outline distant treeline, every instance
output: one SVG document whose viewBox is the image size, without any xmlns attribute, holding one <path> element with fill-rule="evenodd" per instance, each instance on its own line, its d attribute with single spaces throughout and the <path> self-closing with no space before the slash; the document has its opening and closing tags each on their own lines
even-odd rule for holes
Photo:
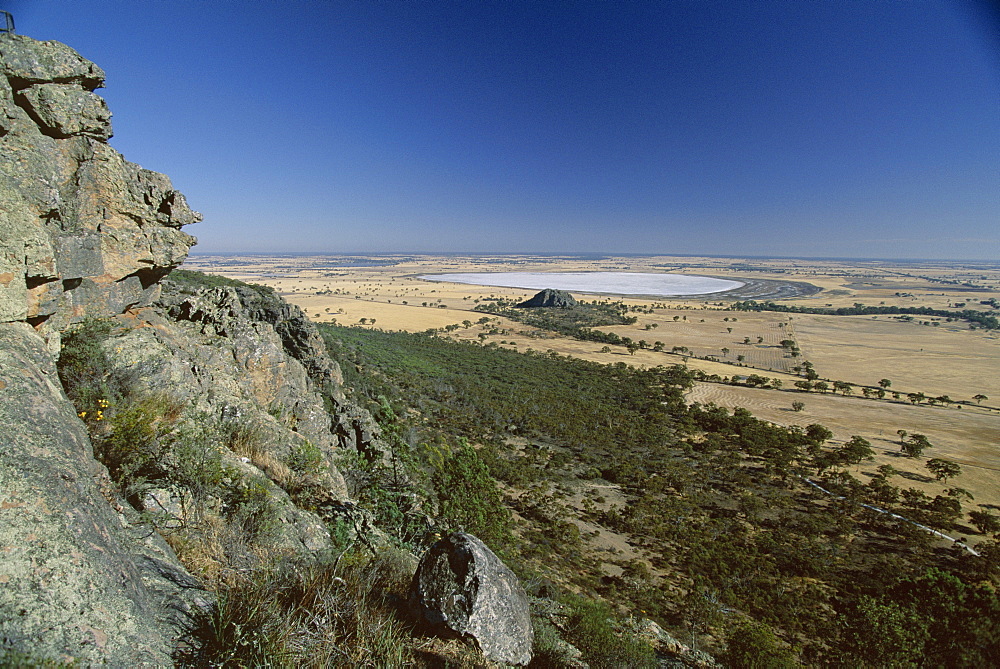
<svg viewBox="0 0 1000 669">
<path fill-rule="evenodd" d="M 857 304 L 851 307 L 831 308 L 810 307 L 778 304 L 770 301 L 760 302 L 749 300 L 733 303 L 730 308 L 739 311 L 763 311 L 828 315 L 910 315 L 933 316 L 965 320 L 984 329 L 1000 329 L 1000 320 L 988 313 L 969 309 L 954 311 L 924 307 L 868 306 Z"/>
</svg>

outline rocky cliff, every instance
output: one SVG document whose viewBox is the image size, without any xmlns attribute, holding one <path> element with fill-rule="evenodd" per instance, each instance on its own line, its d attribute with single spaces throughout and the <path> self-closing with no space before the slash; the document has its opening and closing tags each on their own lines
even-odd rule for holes
<svg viewBox="0 0 1000 669">
<path fill-rule="evenodd" d="M 192 627 L 212 607 L 212 598 L 175 555 L 180 546 L 205 574 L 238 572 L 242 560 L 319 555 L 330 548 L 329 517 L 352 513 L 344 481 L 334 463 L 334 449 L 377 447 L 378 428 L 366 413 L 345 401 L 338 368 L 327 356 L 318 333 L 301 312 L 265 289 L 231 288 L 199 289 L 161 282 L 185 258 L 195 239 L 180 229 L 200 219 L 166 177 L 128 162 L 106 142 L 111 136 L 110 112 L 94 90 L 104 84 L 104 71 L 64 44 L 4 33 L 0 38 L 0 352 L 0 574 L 0 662 L 54 660 L 118 666 L 170 665 Z"/>
<path fill-rule="evenodd" d="M 14 33 L 0 36 L 0 231 L 0 322 L 26 321 L 57 350 L 59 331 L 86 316 L 107 316 L 153 302 L 157 294 L 157 281 L 184 260 L 195 239 L 181 230 L 182 226 L 199 221 L 201 216 L 192 210 L 167 177 L 130 163 L 106 143 L 112 134 L 111 115 L 102 99 L 92 91 L 104 85 L 104 71 L 59 42 L 40 42 Z"/>
</svg>

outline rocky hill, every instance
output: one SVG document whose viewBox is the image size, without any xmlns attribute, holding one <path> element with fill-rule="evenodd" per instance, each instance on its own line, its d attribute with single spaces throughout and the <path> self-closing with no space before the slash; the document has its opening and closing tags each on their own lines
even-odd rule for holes
<svg viewBox="0 0 1000 669">
<path fill-rule="evenodd" d="M 577 301 L 571 294 L 565 291 L 553 289 L 544 289 L 529 299 L 516 305 L 520 308 L 551 307 L 556 307 L 558 308 L 576 306 Z"/>
<path fill-rule="evenodd" d="M 183 261 L 195 240 L 181 228 L 201 220 L 165 176 L 128 162 L 106 142 L 112 135 L 110 111 L 94 90 L 104 85 L 104 71 L 65 45 L 8 33 L 0 37 L 0 381 L 5 400 L 0 405 L 0 657 L 130 666 L 171 664 L 192 626 L 212 609 L 214 597 L 191 575 L 162 536 L 192 542 L 195 528 L 214 521 L 216 553 L 208 558 L 217 570 L 230 569 L 254 550 L 233 544 L 246 540 L 249 524 L 268 524 L 266 550 L 286 556 L 309 556 L 331 548 L 328 517 L 351 509 L 345 481 L 333 463 L 334 448 L 378 449 L 378 429 L 368 414 L 345 401 L 337 365 L 328 358 L 320 335 L 302 313 L 267 291 L 227 287 L 201 291 L 161 280 Z M 308 496 L 310 512 L 292 501 Z"/>
</svg>

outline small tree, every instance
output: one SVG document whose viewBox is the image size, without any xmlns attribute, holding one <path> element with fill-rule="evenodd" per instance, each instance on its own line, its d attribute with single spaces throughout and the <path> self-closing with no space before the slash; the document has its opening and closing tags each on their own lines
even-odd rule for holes
<svg viewBox="0 0 1000 669">
<path fill-rule="evenodd" d="M 726 657 L 731 667 L 767 667 L 771 669 L 781 669 L 799 666 L 794 653 L 779 640 L 770 627 L 763 623 L 748 620 L 738 624 L 730 633 L 727 646 Z"/>
<path fill-rule="evenodd" d="M 937 480 L 947 482 L 947 479 L 955 477 L 961 473 L 961 467 L 956 463 L 938 458 L 928 460 L 924 466 L 933 473 Z"/>
<path fill-rule="evenodd" d="M 811 424 L 806 427 L 806 436 L 812 441 L 818 444 L 820 444 L 833 437 L 832 431 L 825 427 L 819 424 Z"/>
<path fill-rule="evenodd" d="M 887 479 L 899 473 L 892 465 L 884 464 L 877 467 L 877 471 L 880 476 Z"/>
<path fill-rule="evenodd" d="M 878 385 L 882 387 L 884 389 L 888 389 L 891 385 L 892 383 L 890 379 L 884 378 L 880 380 L 879 379 Z"/>
<path fill-rule="evenodd" d="M 924 434 L 915 433 L 910 435 L 908 441 L 904 442 L 901 449 L 907 457 L 920 457 L 925 449 L 932 446 Z"/>
<path fill-rule="evenodd" d="M 874 452 L 869 441 L 859 436 L 855 435 L 846 443 L 840 448 L 838 453 L 840 460 L 846 464 L 854 465 L 859 463 L 863 460 L 870 460 L 874 458 Z"/>
<path fill-rule="evenodd" d="M 979 405 L 982 401 L 990 399 L 985 395 L 980 393 L 972 397 L 976 401 Z"/>
<path fill-rule="evenodd" d="M 800 401 L 793 401 L 791 406 L 793 411 L 798 412 L 802 411 L 805 407 L 804 403 Z"/>
<path fill-rule="evenodd" d="M 844 395 L 851 394 L 853 389 L 853 385 L 849 383 L 841 381 L 833 381 L 833 387 L 835 392 L 840 392 Z"/>
<path fill-rule="evenodd" d="M 974 510 L 969 512 L 970 520 L 981 534 L 993 534 L 1000 533 L 1000 518 L 985 510 Z"/>
</svg>

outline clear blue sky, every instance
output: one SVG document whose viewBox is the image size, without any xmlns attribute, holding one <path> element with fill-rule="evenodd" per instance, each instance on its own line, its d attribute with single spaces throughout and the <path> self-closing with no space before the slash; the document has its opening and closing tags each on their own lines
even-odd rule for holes
<svg viewBox="0 0 1000 669">
<path fill-rule="evenodd" d="M 206 221 L 186 229 L 202 241 L 196 251 L 457 252 L 595 252 L 1000 259 L 1000 20 L 988 0 L 662 0 L 655 2 L 312 1 L 302 2 L 6 0 L 0 6 L 13 12 L 21 34 L 66 42 L 108 71 L 106 97 L 114 115 L 114 146 L 136 163 L 168 174 Z"/>
</svg>

